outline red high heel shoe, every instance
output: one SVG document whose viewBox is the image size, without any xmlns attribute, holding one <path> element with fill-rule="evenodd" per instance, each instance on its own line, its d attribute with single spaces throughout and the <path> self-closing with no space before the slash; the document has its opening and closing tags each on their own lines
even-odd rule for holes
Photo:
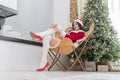
<svg viewBox="0 0 120 80">
<path fill-rule="evenodd" d="M 40 36 L 34 33 L 35 32 L 30 32 L 30 34 L 32 38 L 36 38 L 40 40 L 40 41 L 43 40 L 43 37 Z"/>
<path fill-rule="evenodd" d="M 38 72 L 43 71 L 49 66 L 49 62 L 47 62 L 43 68 L 41 68 L 37 69 Z"/>
</svg>

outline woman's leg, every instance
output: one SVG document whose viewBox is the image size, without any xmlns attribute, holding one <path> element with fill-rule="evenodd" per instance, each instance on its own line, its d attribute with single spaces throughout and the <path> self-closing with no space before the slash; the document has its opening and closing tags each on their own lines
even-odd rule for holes
<svg viewBox="0 0 120 80">
<path fill-rule="evenodd" d="M 62 28 L 58 25 L 53 24 L 53 25 L 50 26 L 52 27 L 42 32 L 37 33 L 31 32 L 30 33 L 31 37 L 36 38 L 40 40 L 43 40 L 44 36 L 49 35 L 56 34 L 54 33 Z"/>
<path fill-rule="evenodd" d="M 48 29 L 42 32 L 37 33 L 31 32 L 30 33 L 30 34 L 32 38 L 36 38 L 40 40 L 40 41 L 43 40 L 43 39 L 45 36 L 55 34 L 55 30 L 51 28 L 49 29 Z"/>
<path fill-rule="evenodd" d="M 40 68 L 36 70 L 38 71 L 42 71 L 45 70 L 45 69 L 48 65 L 47 56 L 49 49 L 50 48 L 54 48 L 58 46 L 61 40 L 58 38 L 52 37 L 49 35 L 48 35 L 44 37 L 43 42 L 43 51 L 40 63 Z"/>
<path fill-rule="evenodd" d="M 52 36 L 48 35 L 44 37 L 43 42 L 43 51 L 40 63 L 40 68 L 36 70 L 38 71 L 42 71 L 45 70 L 46 67 L 48 67 L 47 55 L 50 47 L 49 43 L 51 39 L 51 37 Z"/>
<path fill-rule="evenodd" d="M 48 29 L 42 32 L 36 33 L 38 35 L 42 37 L 47 36 L 45 35 L 50 35 L 55 34 L 55 30 L 53 28 L 49 28 L 51 29 Z"/>
<path fill-rule="evenodd" d="M 55 34 L 55 32 L 59 32 L 60 31 L 61 33 L 61 27 L 59 25 L 55 24 L 54 24 L 52 25 L 51 25 L 50 29 L 48 29 L 42 32 L 36 33 L 37 34 L 41 36 L 43 36 Z"/>
</svg>

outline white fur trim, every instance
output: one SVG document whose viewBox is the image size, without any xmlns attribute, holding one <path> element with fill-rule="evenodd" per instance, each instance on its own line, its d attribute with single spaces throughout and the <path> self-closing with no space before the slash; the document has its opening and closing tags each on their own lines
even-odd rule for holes
<svg viewBox="0 0 120 80">
<path fill-rule="evenodd" d="M 63 38 L 65 37 L 66 33 L 63 31 L 62 31 L 60 36 Z"/>
<path fill-rule="evenodd" d="M 81 20 L 77 19 L 78 20 L 73 20 L 79 23 L 83 26 L 83 22 Z"/>
<path fill-rule="evenodd" d="M 86 33 L 82 30 L 72 30 L 74 31 L 70 31 L 75 33 L 82 32 Z"/>
</svg>

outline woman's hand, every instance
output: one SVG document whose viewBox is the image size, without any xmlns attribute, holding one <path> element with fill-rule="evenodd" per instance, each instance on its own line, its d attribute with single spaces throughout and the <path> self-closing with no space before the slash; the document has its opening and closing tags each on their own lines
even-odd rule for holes
<svg viewBox="0 0 120 80">
<path fill-rule="evenodd" d="M 53 24 L 49 27 L 55 29 L 57 26 L 57 24 Z"/>
<path fill-rule="evenodd" d="M 61 27 L 60 26 L 56 24 L 53 24 L 49 27 L 52 28 L 57 32 L 60 32 L 61 34 Z"/>
</svg>

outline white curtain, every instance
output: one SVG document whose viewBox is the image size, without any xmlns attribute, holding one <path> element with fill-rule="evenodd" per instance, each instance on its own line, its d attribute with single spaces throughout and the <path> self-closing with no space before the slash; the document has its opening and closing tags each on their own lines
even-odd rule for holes
<svg viewBox="0 0 120 80">
<path fill-rule="evenodd" d="M 117 30 L 118 34 L 118 38 L 120 39 L 120 0 L 108 0 L 109 14 L 110 19 L 111 17 L 112 23 L 113 25 L 116 30 Z"/>
<path fill-rule="evenodd" d="M 81 15 L 84 11 L 83 7 L 84 8 L 85 7 L 88 0 L 77 0 L 78 5 L 77 3 L 77 5 L 78 9 L 77 7 L 78 11 L 78 18 L 82 17 L 82 15 Z"/>
</svg>

